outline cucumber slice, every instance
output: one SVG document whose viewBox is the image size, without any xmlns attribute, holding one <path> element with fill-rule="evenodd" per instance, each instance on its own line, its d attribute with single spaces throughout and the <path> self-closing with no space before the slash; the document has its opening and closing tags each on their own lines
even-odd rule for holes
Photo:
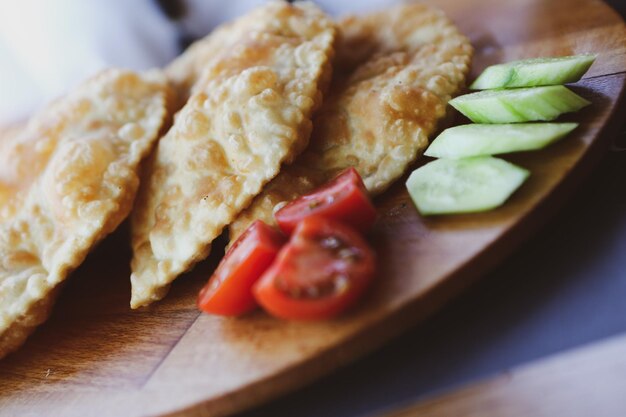
<svg viewBox="0 0 626 417">
<path fill-rule="evenodd" d="M 487 156 L 456 160 L 446 159 L 439 159 L 429 163 L 415 170 L 408 179 L 406 185 L 412 199 L 422 215 L 430 215 L 485 211 L 501 205 L 528 177 L 529 171 L 503 160 Z"/>
<path fill-rule="evenodd" d="M 554 85 L 576 82 L 584 75 L 595 60 L 596 55 L 578 55 L 572 56 L 549 58 L 537 58 L 522 60 L 491 66 L 485 69 L 469 88 L 477 90 L 500 88 L 522 87 Z"/>
<path fill-rule="evenodd" d="M 435 139 L 426 151 L 424 155 L 440 158 L 450 158 L 455 159 L 467 157 L 534 150 L 540 149 L 564 137 L 579 125 L 576 123 L 528 123 L 524 124 L 471 124 L 453 127 L 445 130 Z"/>
<path fill-rule="evenodd" d="M 493 90 L 482 91 L 457 97 L 449 102 L 454 107 L 474 122 L 479 123 L 515 123 L 540 120 L 552 120 L 564 113 L 577 111 L 591 103 L 563 86 L 546 86 L 515 89 Z"/>
</svg>

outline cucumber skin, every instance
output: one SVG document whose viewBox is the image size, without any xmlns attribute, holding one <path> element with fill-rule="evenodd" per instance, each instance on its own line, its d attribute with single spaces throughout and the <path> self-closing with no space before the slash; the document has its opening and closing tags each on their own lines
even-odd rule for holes
<svg viewBox="0 0 626 417">
<path fill-rule="evenodd" d="M 529 123 L 527 124 L 496 124 L 484 125 L 474 124 L 458 126 L 444 130 L 431 144 L 424 154 L 431 157 L 457 159 L 478 156 L 482 156 L 525 151 L 539 150 L 565 137 L 577 127 L 579 123 Z M 535 134 L 533 130 L 540 130 Z"/>
<path fill-rule="evenodd" d="M 579 81 L 596 59 L 596 55 L 578 55 L 569 57 L 549 58 L 537 58 L 494 65 L 487 68 L 479 75 L 469 88 L 473 90 L 478 90 L 502 88 L 527 87 L 565 84 Z M 541 73 L 540 77 L 537 73 Z"/>
<path fill-rule="evenodd" d="M 510 163 L 504 160 L 487 156 L 482 156 L 457 160 L 437 159 L 415 170 L 409 177 L 405 184 L 410 196 L 421 215 L 425 216 L 451 214 L 474 213 L 487 211 L 503 205 L 510 197 L 526 180 L 530 174 L 528 170 Z M 467 169 L 480 168 L 480 164 L 487 164 L 496 171 L 490 178 L 500 181 L 508 181 L 508 184 L 502 183 L 493 187 L 489 184 L 476 192 L 483 195 L 487 192 L 492 191 L 490 202 L 482 196 L 474 195 L 469 196 L 474 202 L 461 208 L 449 205 L 445 208 L 441 205 L 437 207 L 422 198 L 423 185 L 428 185 L 438 189 L 442 189 L 450 185 L 450 181 L 456 183 L 463 180 L 471 182 L 472 175 Z M 466 187 L 463 197 L 467 200 L 468 194 L 477 189 L 473 184 L 464 184 L 474 188 Z M 438 173 L 443 169 L 449 171 L 455 171 L 452 175 L 446 178 Z M 493 194 L 494 189 L 504 190 L 498 195 Z M 448 179 L 448 184 L 440 184 Z M 503 185 L 507 186 L 506 190 Z"/>
<path fill-rule="evenodd" d="M 463 95 L 450 100 L 451 105 L 475 123 L 519 123 L 533 121 L 550 121 L 565 113 L 578 111 L 591 103 L 570 90 L 563 86 L 545 86 L 514 89 L 489 90 Z"/>
</svg>

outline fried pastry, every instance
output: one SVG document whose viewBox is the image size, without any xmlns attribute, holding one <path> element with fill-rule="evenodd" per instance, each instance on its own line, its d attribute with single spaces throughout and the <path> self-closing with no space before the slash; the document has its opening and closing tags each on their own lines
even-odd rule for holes
<svg viewBox="0 0 626 417">
<path fill-rule="evenodd" d="M 421 4 L 406 4 L 366 16 L 345 18 L 338 23 L 343 36 L 337 48 L 336 64 L 331 89 L 316 117 L 309 147 L 292 165 L 284 167 L 279 175 L 272 180 L 230 227 L 231 243 L 256 219 L 261 219 L 270 224 L 274 223 L 273 212 L 283 204 L 309 191 L 327 181 L 347 167 L 356 167 L 372 196 L 379 194 L 398 178 L 425 148 L 440 119 L 445 115 L 447 102 L 464 84 L 473 51 L 470 43 L 445 16 L 442 12 Z"/>
<path fill-rule="evenodd" d="M 141 188 L 137 204 L 132 217 L 132 239 L 133 253 L 131 282 L 132 286 L 131 307 L 136 308 L 162 298 L 175 278 L 208 255 L 211 243 L 279 170 L 282 163 L 291 160 L 307 145 L 312 125 L 311 114 L 321 101 L 322 89 L 328 78 L 336 31 L 334 23 L 312 4 L 299 2 L 293 5 L 278 0 L 259 8 L 234 23 L 220 29 L 184 56 L 178 68 L 185 68 L 179 86 L 193 87 L 188 101 L 176 116 L 172 128 L 160 141 L 157 151 L 148 168 L 148 175 Z"/>
<path fill-rule="evenodd" d="M 171 99 L 165 77 L 157 74 L 140 75 L 124 70 L 108 70 L 83 83 L 75 90 L 43 110 L 23 127 L 2 132 L 0 142 L 0 358 L 19 347 L 33 330 L 48 317 L 61 283 L 84 259 L 91 248 L 120 224 L 130 211 L 139 182 L 137 171 L 141 161 L 151 149 L 166 118 L 168 104 Z"/>
</svg>

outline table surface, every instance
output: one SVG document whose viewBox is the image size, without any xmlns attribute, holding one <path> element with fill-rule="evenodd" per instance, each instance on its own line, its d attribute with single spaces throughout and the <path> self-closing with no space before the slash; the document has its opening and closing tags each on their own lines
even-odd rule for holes
<svg viewBox="0 0 626 417">
<path fill-rule="evenodd" d="M 287 416 L 338 416 L 347 417 L 375 415 L 404 404 L 416 401 L 501 372 L 527 362 L 626 332 L 626 260 L 626 124 L 594 172 L 543 229 L 520 247 L 518 251 L 500 266 L 426 322 L 416 327 L 378 351 L 353 364 L 341 369 L 310 386 L 236 417 Z M 626 17 L 626 5 L 616 0 L 607 2 Z"/>
<path fill-rule="evenodd" d="M 626 413 L 626 399 L 623 394 L 624 384 L 626 377 L 626 335 L 621 335 L 603 341 L 538 360 L 482 381 L 470 384 L 460 389 L 434 396 L 383 415 L 386 417 L 445 417 L 452 416 L 475 417 L 553 417 L 557 416 L 576 417 L 600 416 L 605 417 L 624 417 Z"/>
</svg>

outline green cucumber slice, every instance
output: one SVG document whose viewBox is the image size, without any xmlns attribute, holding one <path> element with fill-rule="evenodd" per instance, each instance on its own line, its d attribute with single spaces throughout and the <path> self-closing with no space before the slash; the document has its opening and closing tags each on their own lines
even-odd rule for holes
<svg viewBox="0 0 626 417">
<path fill-rule="evenodd" d="M 482 91 L 457 97 L 449 102 L 454 107 L 474 122 L 479 123 L 516 123 L 541 120 L 545 121 L 552 120 L 564 113 L 577 111 L 591 103 L 563 86 L 546 86 L 515 89 L 493 90 Z"/>
<path fill-rule="evenodd" d="M 415 170 L 408 179 L 406 185 L 412 199 L 422 215 L 446 214 L 485 211 L 499 206 L 505 202 L 509 197 L 528 177 L 529 171 L 501 159 L 486 156 L 456 160 L 448 159 L 439 159 L 429 163 Z"/>
<path fill-rule="evenodd" d="M 576 82 L 584 75 L 595 60 L 596 55 L 578 55 L 571 56 L 548 58 L 538 58 L 528 59 L 490 66 L 483 71 L 470 87 L 470 89 L 477 90 L 500 88 L 522 87 L 555 85 Z"/>
<path fill-rule="evenodd" d="M 565 136 L 577 127 L 578 123 L 527 123 L 523 124 L 472 124 L 457 126 L 444 130 L 432 143 L 426 151 L 424 155 L 440 158 L 450 158 L 455 159 L 476 156 L 498 154 L 541 149 Z"/>
</svg>

